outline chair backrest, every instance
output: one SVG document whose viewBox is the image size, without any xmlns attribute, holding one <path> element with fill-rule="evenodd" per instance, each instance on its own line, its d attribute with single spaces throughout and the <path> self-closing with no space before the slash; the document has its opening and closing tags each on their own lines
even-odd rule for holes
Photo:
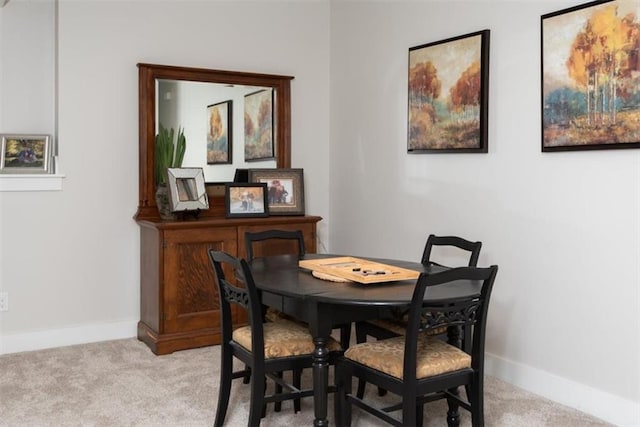
<svg viewBox="0 0 640 427">
<path fill-rule="evenodd" d="M 479 256 L 482 245 L 480 241 L 474 242 L 456 236 L 437 236 L 430 234 L 426 243 L 421 262 L 424 264 L 432 264 L 441 265 L 431 260 L 432 249 L 436 246 L 448 246 L 455 247 L 461 250 L 469 252 L 469 257 L 468 266 L 476 266 L 478 261 Z"/>
<path fill-rule="evenodd" d="M 490 297 L 499 266 L 494 265 L 486 268 L 472 267 L 460 267 L 433 274 L 421 274 L 418 280 L 414 291 L 410 308 L 405 343 L 404 374 L 405 382 L 416 382 L 416 364 L 418 335 L 423 331 L 440 328 L 447 326 L 460 326 L 468 330 L 474 330 L 471 336 L 472 342 L 470 346 L 465 345 L 463 349 L 471 355 L 472 361 L 472 368 L 482 374 L 484 363 L 484 350 L 486 327 L 486 319 Z M 478 281 L 479 289 L 474 294 L 458 296 L 449 300 L 442 300 L 435 303 L 425 303 L 425 294 L 429 294 L 434 286 L 453 286 L 452 281 Z"/>
<path fill-rule="evenodd" d="M 248 314 L 248 320 L 252 333 L 252 352 L 257 360 L 264 360 L 264 333 L 262 323 L 262 311 L 260 295 L 253 278 L 251 270 L 246 260 L 237 258 L 225 252 L 210 249 L 209 256 L 214 270 L 218 291 L 221 314 L 222 341 L 226 343 L 231 342 L 233 330 L 233 318 L 231 305 L 235 304 L 247 310 Z M 236 285 L 233 281 L 241 283 L 243 287 Z M 228 277 L 227 272 L 231 273 Z"/>
<path fill-rule="evenodd" d="M 249 262 L 254 259 L 254 243 L 269 240 L 293 240 L 297 241 L 296 250 L 299 256 L 302 257 L 305 255 L 305 250 L 304 237 L 302 231 L 298 230 L 265 230 L 267 231 L 255 232 L 245 232 L 245 239 L 247 258 Z M 292 246 L 290 242 L 288 245 L 283 245 L 276 247 L 272 244 L 269 248 L 269 255 L 291 254 Z"/>
</svg>

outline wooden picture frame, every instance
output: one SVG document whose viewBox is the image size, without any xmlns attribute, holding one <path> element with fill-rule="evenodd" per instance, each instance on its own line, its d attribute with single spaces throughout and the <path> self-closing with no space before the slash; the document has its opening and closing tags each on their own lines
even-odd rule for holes
<svg viewBox="0 0 640 427">
<path fill-rule="evenodd" d="M 205 186 L 203 168 L 167 168 L 167 180 L 171 210 L 173 212 L 207 210 L 209 207 L 208 198 Z"/>
<path fill-rule="evenodd" d="M 252 217 L 265 217 L 269 216 L 269 208 L 267 198 L 267 185 L 260 183 L 225 183 L 225 213 L 227 218 Z"/>
<path fill-rule="evenodd" d="M 222 164 L 231 164 L 233 160 L 232 157 L 232 99 L 207 106 L 208 127 L 207 136 L 207 165 Z"/>
<path fill-rule="evenodd" d="M 488 97 L 489 75 L 489 42 L 490 30 L 480 31 L 414 47 L 409 49 L 408 80 L 408 126 L 407 151 L 412 154 L 427 153 L 488 153 Z"/>
<path fill-rule="evenodd" d="M 245 129 L 244 142 L 245 161 L 256 161 L 274 158 L 274 125 L 273 102 L 274 92 L 271 88 L 267 90 L 262 90 L 245 95 L 244 100 L 244 125 Z"/>
<path fill-rule="evenodd" d="M 51 172 L 52 164 L 52 154 L 51 139 L 49 135 L 26 134 L 1 134 L 0 139 L 0 173 L 5 174 L 46 174 Z"/>
<path fill-rule="evenodd" d="M 640 66 L 637 49 L 640 44 L 640 38 L 637 2 L 610 0 L 600 0 L 550 13 L 541 16 L 541 84 L 542 152 L 606 149 L 640 148 L 640 78 L 637 71 Z"/>
<path fill-rule="evenodd" d="M 303 169 L 295 168 L 288 169 L 249 169 L 249 181 L 256 183 L 264 183 L 268 188 L 268 202 L 270 215 L 305 215 L 304 180 Z"/>
</svg>

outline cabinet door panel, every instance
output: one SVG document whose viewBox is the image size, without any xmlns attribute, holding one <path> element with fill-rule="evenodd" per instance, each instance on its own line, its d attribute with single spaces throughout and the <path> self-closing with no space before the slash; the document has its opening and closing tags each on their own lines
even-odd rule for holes
<svg viewBox="0 0 640 427">
<path fill-rule="evenodd" d="M 166 333 L 191 331 L 206 328 L 219 328 L 219 305 L 214 275 L 207 252 L 212 249 L 225 251 L 233 255 L 237 252 L 236 229 L 231 227 L 212 230 L 197 229 L 177 232 L 169 231 L 165 233 L 165 242 L 164 313 L 164 327 Z"/>
</svg>

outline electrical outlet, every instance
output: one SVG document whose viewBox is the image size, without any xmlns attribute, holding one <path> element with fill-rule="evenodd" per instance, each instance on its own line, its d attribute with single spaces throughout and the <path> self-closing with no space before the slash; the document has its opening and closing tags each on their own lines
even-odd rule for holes
<svg viewBox="0 0 640 427">
<path fill-rule="evenodd" d="M 8 311 L 8 292 L 0 292 L 0 312 Z"/>
</svg>

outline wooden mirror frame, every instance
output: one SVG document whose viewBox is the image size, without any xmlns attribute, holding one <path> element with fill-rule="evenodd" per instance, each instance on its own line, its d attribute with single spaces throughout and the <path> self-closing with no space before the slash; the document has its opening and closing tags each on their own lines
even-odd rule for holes
<svg viewBox="0 0 640 427">
<path fill-rule="evenodd" d="M 290 101 L 290 83 L 293 77 L 289 76 L 195 68 L 140 63 L 137 64 L 139 79 L 139 201 L 138 210 L 134 218 L 138 220 L 158 220 L 160 216 L 156 206 L 155 195 L 156 189 L 154 175 L 155 166 L 154 161 L 156 126 L 156 81 L 159 79 L 244 85 L 251 86 L 272 87 L 277 95 L 274 111 L 277 118 L 275 125 L 276 168 L 291 168 L 291 124 Z M 220 203 L 213 201 L 208 211 L 202 213 L 201 216 L 224 216 L 224 202 L 220 210 Z"/>
</svg>

